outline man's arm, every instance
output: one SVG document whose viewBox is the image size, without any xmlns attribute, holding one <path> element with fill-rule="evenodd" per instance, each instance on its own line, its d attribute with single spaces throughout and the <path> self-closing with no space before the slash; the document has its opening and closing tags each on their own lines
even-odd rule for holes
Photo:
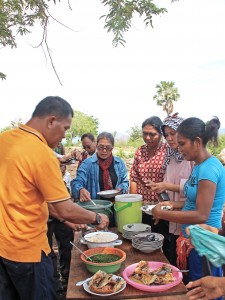
<svg viewBox="0 0 225 300">
<path fill-rule="evenodd" d="M 69 200 L 57 202 L 49 204 L 48 203 L 49 210 L 49 214 L 54 217 L 60 220 L 65 220 L 72 223 L 77 224 L 77 223 L 84 224 L 90 224 L 95 223 L 96 219 L 96 213 L 85 209 L 80 206 L 72 201 L 70 198 Z M 99 230 L 100 229 L 107 227 L 109 223 L 109 220 L 107 216 L 103 214 L 100 214 L 102 219 L 102 223 L 96 226 Z"/>
</svg>

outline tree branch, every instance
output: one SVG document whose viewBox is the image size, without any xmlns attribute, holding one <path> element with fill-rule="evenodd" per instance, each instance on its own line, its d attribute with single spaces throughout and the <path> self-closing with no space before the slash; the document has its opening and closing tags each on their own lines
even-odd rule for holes
<svg viewBox="0 0 225 300">
<path fill-rule="evenodd" d="M 70 4 L 70 0 L 68 0 L 68 5 L 70 10 L 72 11 L 72 8 Z"/>
</svg>

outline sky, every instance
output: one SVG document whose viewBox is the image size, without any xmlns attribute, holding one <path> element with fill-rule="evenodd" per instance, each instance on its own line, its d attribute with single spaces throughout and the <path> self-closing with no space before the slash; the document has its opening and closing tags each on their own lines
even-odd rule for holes
<svg viewBox="0 0 225 300">
<path fill-rule="evenodd" d="M 48 27 L 48 43 L 57 72 L 63 85 L 60 85 L 51 66 L 50 60 L 45 58 L 42 48 L 33 48 L 41 42 L 42 32 L 38 24 L 32 30 L 32 34 L 17 38 L 18 45 L 17 49 L 5 48 L 0 48 L 0 71 L 7 74 L 7 79 L 0 82 L 0 96 L 1 106 L 0 129 L 21 118 L 25 122 L 29 119 L 37 103 L 45 97 L 57 95 L 67 100 L 74 109 L 93 116 L 99 120 L 99 132 L 104 131 L 127 133 L 133 125 L 140 125 L 147 118 L 153 115 L 157 115 L 163 119 L 167 116 L 152 98 L 156 93 L 156 85 L 162 81 L 173 81 L 180 94 L 180 99 L 174 103 L 174 112 L 178 112 L 183 117 L 198 117 L 207 122 L 212 116 L 218 116 L 221 122 L 221 127 L 225 128 L 225 114 L 222 108 L 225 98 L 225 0 L 183 0 L 172 2 L 168 0 L 159 0 L 155 2 L 168 9 L 168 13 L 153 17 L 153 24 L 154 28 L 146 27 L 140 18 L 136 16 L 132 22 L 132 28 L 125 34 L 126 46 L 112 47 L 113 35 L 104 29 L 104 20 L 99 18 L 106 13 L 107 9 L 97 0 L 70 0 L 72 11 L 68 7 L 67 0 L 51 6 L 50 11 L 55 18 L 73 30 L 68 30 L 52 19 Z"/>
</svg>

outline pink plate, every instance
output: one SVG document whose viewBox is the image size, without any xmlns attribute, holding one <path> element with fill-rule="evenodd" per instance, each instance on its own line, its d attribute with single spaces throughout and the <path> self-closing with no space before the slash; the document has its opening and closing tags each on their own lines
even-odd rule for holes
<svg viewBox="0 0 225 300">
<path fill-rule="evenodd" d="M 183 276 L 181 272 L 174 272 L 172 273 L 175 280 L 174 282 L 166 284 L 167 285 L 146 285 L 137 283 L 133 281 L 128 278 L 133 272 L 137 266 L 138 264 L 138 262 L 127 267 L 123 272 L 123 276 L 127 283 L 139 290 L 151 292 L 159 292 L 167 290 L 179 284 L 182 280 Z M 149 268 L 154 270 L 155 269 L 162 266 L 162 265 L 166 263 L 160 262 L 149 261 L 148 264 Z M 167 264 L 173 270 L 178 271 L 180 270 L 172 265 L 168 264 Z"/>
</svg>

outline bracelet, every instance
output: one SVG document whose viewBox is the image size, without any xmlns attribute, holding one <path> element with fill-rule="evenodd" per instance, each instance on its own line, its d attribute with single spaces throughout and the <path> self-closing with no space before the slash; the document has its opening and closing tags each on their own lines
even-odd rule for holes
<svg viewBox="0 0 225 300">
<path fill-rule="evenodd" d="M 64 219 L 59 221 L 61 222 L 59 223 L 65 223 L 67 221 Z"/>
</svg>

